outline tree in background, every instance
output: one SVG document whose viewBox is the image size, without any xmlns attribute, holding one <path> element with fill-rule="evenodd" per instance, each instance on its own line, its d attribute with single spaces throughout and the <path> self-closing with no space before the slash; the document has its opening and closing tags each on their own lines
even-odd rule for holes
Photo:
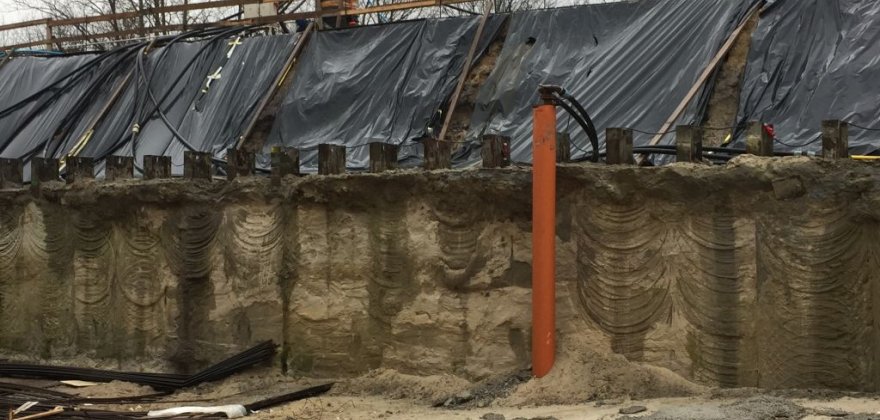
<svg viewBox="0 0 880 420">
<path fill-rule="evenodd" d="M 26 10 L 34 11 L 41 18 L 56 20 L 143 11 L 136 17 L 64 26 L 51 26 L 52 38 L 80 37 L 84 41 L 60 46 L 67 50 L 90 50 L 111 48 L 136 39 L 144 39 L 156 34 L 178 33 L 187 27 L 225 20 L 235 20 L 243 15 L 239 7 L 228 7 L 177 12 L 157 13 L 150 11 L 167 6 L 184 5 L 195 2 L 191 0 L 6 0 Z M 488 1 L 494 13 L 506 13 L 525 10 L 583 3 L 607 2 L 609 0 L 475 0 L 471 2 L 432 8 L 401 10 L 363 15 L 358 18 L 360 24 L 378 24 L 422 18 L 481 14 Z M 34 26 L 0 33 L 0 44 L 9 45 L 46 40 L 46 26 Z M 275 4 L 279 13 L 289 13 L 297 11 L 314 11 L 317 0 L 276 0 Z M 356 7 L 361 8 L 407 2 L 413 0 L 357 0 Z"/>
</svg>

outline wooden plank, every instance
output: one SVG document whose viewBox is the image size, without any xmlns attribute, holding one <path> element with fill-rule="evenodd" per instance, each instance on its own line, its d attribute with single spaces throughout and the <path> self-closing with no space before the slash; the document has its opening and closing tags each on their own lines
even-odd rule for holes
<svg viewBox="0 0 880 420">
<path fill-rule="evenodd" d="M 293 70 L 296 60 L 299 56 L 310 38 L 311 33 L 313 32 L 316 25 L 314 21 L 309 23 L 286 61 L 284 66 L 275 79 L 267 94 L 261 100 L 256 111 L 249 122 L 246 128 L 242 133 L 237 142 L 235 148 L 240 150 L 250 135 L 266 107 L 275 95 L 285 80 Z"/>
<path fill-rule="evenodd" d="M 468 75 L 486 24 L 492 8 L 492 3 L 488 0 L 484 2 L 484 11 L 466 57 L 458 82 L 448 106 L 446 116 L 438 138 L 440 141 L 444 141 L 458 101 Z"/>
<path fill-rule="evenodd" d="M 741 23 L 730 35 L 726 41 L 706 67 L 696 82 L 691 88 L 684 98 L 664 124 L 649 144 L 654 145 L 658 144 L 678 119 L 691 101 L 696 95 L 732 48 L 737 38 L 757 12 L 761 11 L 761 3 L 754 6 L 747 14 Z"/>
<path fill-rule="evenodd" d="M 36 20 L 32 20 L 19 22 L 8 24 L 0 25 L 0 31 L 4 31 L 17 29 L 43 25 L 47 24 L 51 19 L 38 19 Z"/>
</svg>

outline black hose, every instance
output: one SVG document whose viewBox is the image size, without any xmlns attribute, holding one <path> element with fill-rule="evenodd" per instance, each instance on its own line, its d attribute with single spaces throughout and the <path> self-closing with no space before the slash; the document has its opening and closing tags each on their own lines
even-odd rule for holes
<svg viewBox="0 0 880 420">
<path fill-rule="evenodd" d="M 581 115 L 589 128 L 589 132 L 587 133 L 593 146 L 595 150 L 598 150 L 598 134 L 592 121 L 589 115 L 581 104 L 571 95 L 563 91 L 562 96 L 570 102 Z"/>
<path fill-rule="evenodd" d="M 591 145 L 593 149 L 592 153 L 589 153 L 589 159 L 594 162 L 599 162 L 598 145 L 598 140 L 593 129 L 591 136 L 590 125 L 569 105 L 565 101 L 557 100 L 556 103 L 572 116 L 585 132 L 590 140 Z"/>
<path fill-rule="evenodd" d="M 143 63 L 143 54 L 138 54 L 136 65 L 140 79 L 135 82 L 139 83 L 143 79 L 147 95 L 142 101 L 137 98 L 137 90 L 135 90 L 135 112 L 138 116 L 132 121 L 140 127 L 147 123 L 153 114 L 158 114 L 163 123 L 167 126 L 174 136 L 189 150 L 195 150 L 169 121 L 166 114 L 161 110 L 161 106 L 174 90 L 177 85 L 183 78 L 187 71 L 212 43 L 230 34 L 246 30 L 252 27 L 227 29 L 216 34 L 184 65 L 183 69 L 171 83 L 161 98 L 157 99 L 151 85 L 155 72 L 147 73 Z M 168 52 L 171 45 L 200 31 L 195 31 L 190 33 L 178 35 L 170 40 L 153 64 L 153 68 L 158 68 Z M 104 158 L 113 153 L 126 143 L 131 142 L 133 156 L 136 149 L 136 133 L 132 130 L 127 138 L 99 158 Z M 141 112 L 148 98 L 153 104 L 152 108 L 145 116 Z"/>
<path fill-rule="evenodd" d="M 40 142 L 22 155 L 22 159 L 29 160 L 42 148 L 44 154 L 56 155 L 59 149 L 63 150 L 65 146 L 70 140 L 65 133 L 73 127 L 79 118 L 88 108 L 84 105 L 92 101 L 99 91 L 98 87 L 112 76 L 115 72 L 129 57 L 132 53 L 136 53 L 143 49 L 144 43 L 138 43 L 117 48 L 99 55 L 95 58 L 80 66 L 51 84 L 17 103 L 10 106 L 0 112 L 0 118 L 18 110 L 27 104 L 36 100 L 51 92 L 53 94 L 45 99 L 42 105 L 36 107 L 26 115 L 17 127 L 13 129 L 5 142 L 0 146 L 0 150 L 4 149 L 39 115 L 46 110 L 47 106 L 72 88 L 94 68 L 101 65 L 105 61 L 118 54 L 121 55 L 97 77 L 93 79 L 85 90 L 86 94 L 81 96 L 74 105 L 70 107 L 71 111 L 62 120 L 58 128 L 49 139 Z M 153 43 L 161 41 L 176 40 L 189 37 L 211 35 L 216 33 L 223 34 L 240 29 L 216 28 L 199 30 L 173 36 L 167 36 L 156 38 Z M 51 144 L 54 138 L 66 138 L 53 149 Z"/>
</svg>

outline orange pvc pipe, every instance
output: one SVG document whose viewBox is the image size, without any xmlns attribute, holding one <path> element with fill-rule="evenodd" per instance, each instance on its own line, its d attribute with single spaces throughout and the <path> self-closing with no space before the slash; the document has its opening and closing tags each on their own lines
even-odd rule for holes
<svg viewBox="0 0 880 420">
<path fill-rule="evenodd" d="M 532 269 L 532 369 L 533 375 L 540 378 L 548 374 L 554 365 L 556 340 L 555 329 L 555 259 L 556 169 L 556 105 L 546 103 L 534 107 L 533 160 Z"/>
</svg>

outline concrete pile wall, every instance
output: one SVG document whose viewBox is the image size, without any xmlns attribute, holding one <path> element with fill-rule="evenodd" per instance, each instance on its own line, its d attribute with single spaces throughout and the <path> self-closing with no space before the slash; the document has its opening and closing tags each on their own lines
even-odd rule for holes
<svg viewBox="0 0 880 420">
<path fill-rule="evenodd" d="M 314 376 L 348 376 L 383 366 L 414 374 L 454 373 L 474 380 L 528 364 L 530 284 L 530 172 L 521 168 L 501 171 L 417 172 L 290 179 L 275 190 L 263 179 L 193 184 L 181 180 L 51 186 L 36 195 L 28 191 L 0 191 L 0 350 L 15 357 L 51 359 L 82 356 L 124 364 L 160 359 L 167 367 L 190 371 L 264 338 L 283 343 L 280 370 Z M 880 248 L 878 171 L 872 166 L 801 159 L 769 160 L 742 158 L 725 167 L 678 165 L 651 169 L 574 166 L 560 167 L 558 248 L 559 326 L 563 351 L 591 350 L 625 355 L 630 360 L 665 367 L 689 379 L 709 385 L 875 390 L 880 384 L 880 275 L 876 270 Z"/>
</svg>

